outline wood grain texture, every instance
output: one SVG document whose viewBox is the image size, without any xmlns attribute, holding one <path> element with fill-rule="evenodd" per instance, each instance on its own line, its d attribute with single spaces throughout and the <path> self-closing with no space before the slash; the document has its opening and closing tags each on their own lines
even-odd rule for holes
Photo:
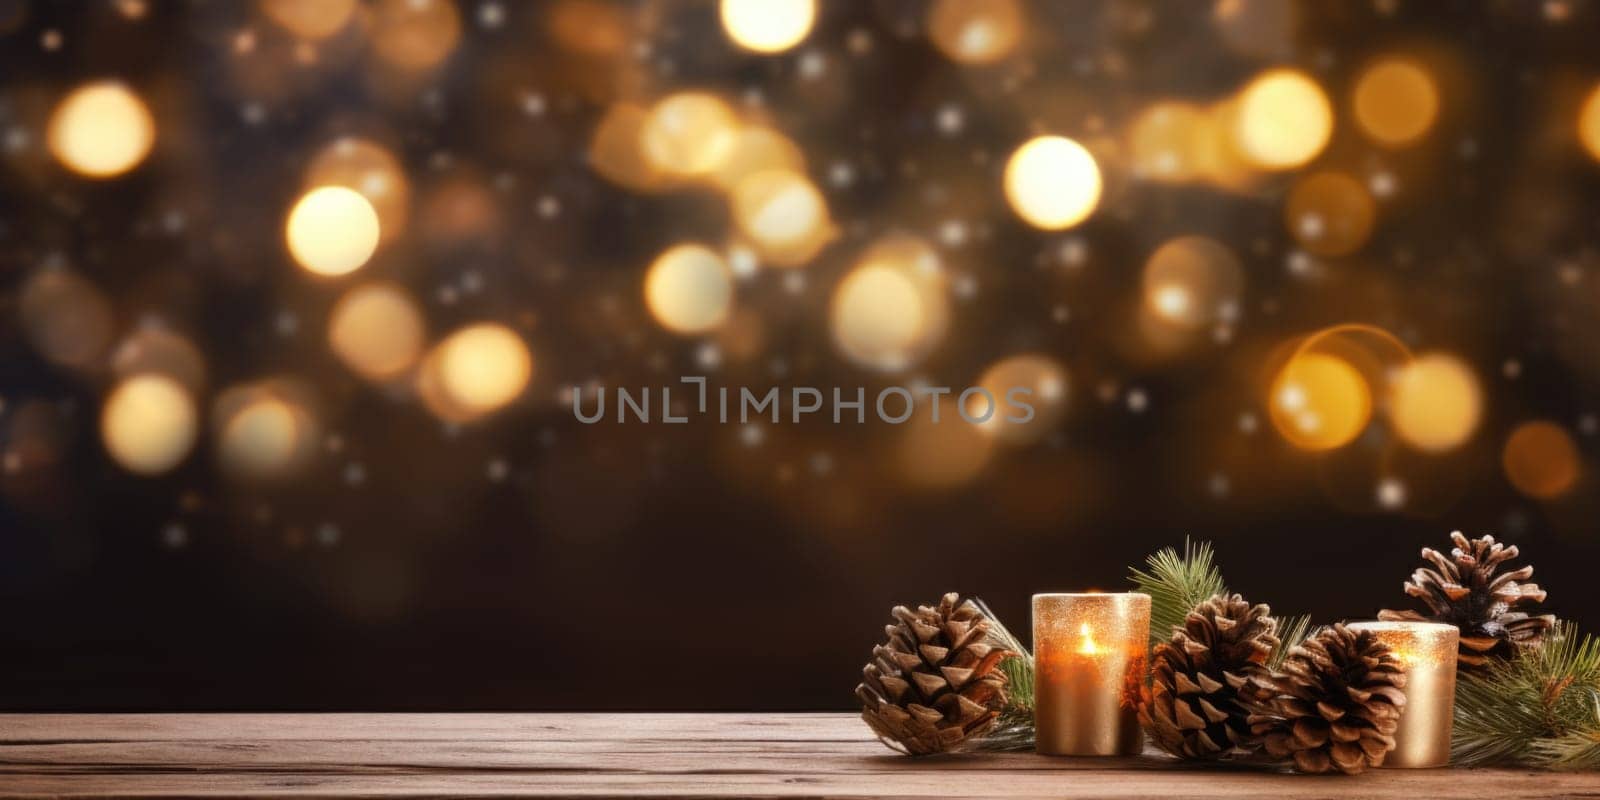
<svg viewBox="0 0 1600 800">
<path fill-rule="evenodd" d="M 1218 798 L 1341 798 L 1425 800 L 1432 798 L 1600 798 L 1600 776 L 1503 770 L 1382 770 L 1355 777 L 1314 777 L 1230 769 L 1188 770 L 1159 755 L 1135 759 L 1055 759 L 1019 753 L 910 759 L 894 755 L 878 744 L 854 714 L 121 714 L 117 715 L 0 715 L 0 792 L 8 796 L 404 796 L 897 797 Z"/>
</svg>

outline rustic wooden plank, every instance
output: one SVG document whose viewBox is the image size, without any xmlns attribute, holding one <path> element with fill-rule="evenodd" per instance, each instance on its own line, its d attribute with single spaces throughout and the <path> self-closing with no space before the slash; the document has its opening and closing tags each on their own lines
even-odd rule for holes
<svg viewBox="0 0 1600 800">
<path fill-rule="evenodd" d="M 1210 772 L 1152 772 L 1135 778 L 1117 772 L 1019 773 L 996 769 L 974 771 L 953 782 L 949 776 L 916 771 L 857 778 L 822 773 L 780 776 L 704 773 L 687 780 L 667 780 L 651 774 L 578 776 L 519 773 L 400 773 L 385 775 L 331 775 L 319 772 L 209 775 L 151 774 L 80 775 L 64 781 L 60 776 L 30 776 L 5 782 L 4 791 L 11 796 L 202 797 L 243 796 L 478 796 L 596 797 L 635 796 L 691 798 L 737 797 L 924 798 L 971 797 L 1004 798 L 1100 798 L 1104 800 L 1169 800 L 1188 797 L 1203 800 L 1320 800 L 1431 800 L 1435 798 L 1526 798 L 1530 800 L 1571 800 L 1600 797 L 1600 787 L 1571 780 L 1545 781 L 1536 775 L 1458 775 L 1450 777 L 1384 773 L 1353 778 L 1276 775 L 1226 775 Z"/>
<path fill-rule="evenodd" d="M 698 739 L 702 738 L 793 741 L 819 738 L 860 743 L 871 737 L 856 715 L 832 713 L 732 714 L 642 713 L 426 713 L 366 714 L 334 713 L 275 714 L 155 714 L 0 714 L 0 741 L 89 739 L 100 741 L 158 738 L 177 741 L 199 739 L 443 739 L 536 739 L 541 733 L 566 740 L 635 738 L 656 735 Z"/>
<path fill-rule="evenodd" d="M 844 714 L 299 714 L 295 715 L 221 714 L 217 715 L 0 715 L 0 794 L 48 796 L 452 796 L 889 797 L 1296 798 L 1587 798 L 1600 798 L 1600 776 L 1500 770 L 1383 770 L 1352 778 L 1300 776 L 1261 771 L 1182 769 L 1168 758 L 1060 759 L 1021 754 L 988 754 L 922 759 L 895 757 L 871 739 L 857 718 Z"/>
</svg>

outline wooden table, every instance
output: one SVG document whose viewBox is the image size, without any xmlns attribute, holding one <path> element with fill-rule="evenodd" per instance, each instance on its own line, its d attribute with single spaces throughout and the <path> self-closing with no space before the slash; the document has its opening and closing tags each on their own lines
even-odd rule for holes
<svg viewBox="0 0 1600 800">
<path fill-rule="evenodd" d="M 1229 769 L 1180 770 L 1169 759 L 1062 759 L 1023 754 L 989 754 L 913 759 L 890 754 L 851 714 L 395 714 L 0 715 L 0 794 L 74 796 L 449 795 L 725 797 L 933 797 L 1232 798 L 1405 798 L 1600 798 L 1600 775 L 1497 770 L 1382 770 L 1355 777 L 1300 776 Z"/>
</svg>

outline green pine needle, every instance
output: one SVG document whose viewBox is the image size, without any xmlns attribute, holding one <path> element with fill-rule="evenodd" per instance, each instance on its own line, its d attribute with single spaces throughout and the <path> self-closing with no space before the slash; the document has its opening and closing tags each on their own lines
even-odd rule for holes
<svg viewBox="0 0 1600 800">
<path fill-rule="evenodd" d="M 1007 702 L 993 728 L 975 742 L 976 749 L 991 751 L 1019 751 L 1032 750 L 1034 746 L 1034 659 L 1027 647 L 1012 633 L 981 599 L 973 597 L 972 601 L 991 622 L 990 640 L 1017 654 L 1002 661 L 999 667 L 1008 679 Z"/>
<path fill-rule="evenodd" d="M 972 602 L 990 621 L 990 640 L 1017 654 L 1002 661 L 999 667 L 1008 677 L 1008 710 L 1013 709 L 1031 714 L 1033 706 L 1034 666 L 1032 653 L 1004 624 L 994 612 L 979 598 L 972 598 Z"/>
<path fill-rule="evenodd" d="M 1567 769 L 1600 769 L 1600 639 L 1580 635 L 1570 623 L 1561 623 L 1551 631 L 1541 646 L 1526 651 L 1514 659 L 1494 662 L 1483 674 L 1462 674 L 1457 687 L 1452 755 L 1457 764 L 1505 763 Z"/>
<path fill-rule="evenodd" d="M 1600 700 L 1597 700 L 1593 715 L 1584 728 L 1572 731 L 1562 736 L 1538 740 L 1532 743 L 1530 751 L 1535 762 L 1554 769 L 1579 770 L 1600 770 Z"/>
<path fill-rule="evenodd" d="M 1307 639 L 1312 632 L 1311 621 L 1309 615 L 1300 615 L 1278 620 L 1277 635 L 1281 642 L 1271 655 L 1268 662 L 1269 668 L 1278 669 L 1287 653 Z"/>
<path fill-rule="evenodd" d="M 1165 548 L 1147 558 L 1148 571 L 1132 569 L 1129 577 L 1139 591 L 1151 596 L 1150 646 L 1169 640 L 1176 628 L 1182 626 L 1189 611 L 1204 600 L 1227 591 L 1219 569 L 1215 566 L 1212 548 L 1209 543 L 1194 544 L 1186 539 L 1183 554 L 1179 554 L 1175 548 Z"/>
</svg>

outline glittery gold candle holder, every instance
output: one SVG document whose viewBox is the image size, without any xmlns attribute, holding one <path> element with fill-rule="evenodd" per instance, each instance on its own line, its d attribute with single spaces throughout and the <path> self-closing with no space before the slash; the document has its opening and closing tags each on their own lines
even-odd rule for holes
<svg viewBox="0 0 1600 800">
<path fill-rule="evenodd" d="M 1141 752 L 1143 740 L 1136 713 L 1137 694 L 1144 679 L 1151 597 L 1137 593 L 1065 593 L 1033 595 L 1036 746 L 1037 753 L 1052 755 L 1134 755 Z"/>
<path fill-rule="evenodd" d="M 1407 679 L 1404 689 L 1406 704 L 1401 713 L 1395 737 L 1397 747 L 1385 757 L 1384 767 L 1421 768 L 1448 766 L 1449 761 L 1460 630 L 1448 624 L 1420 622 L 1382 621 L 1351 623 L 1350 629 L 1371 631 L 1393 650 L 1405 668 Z"/>
</svg>

